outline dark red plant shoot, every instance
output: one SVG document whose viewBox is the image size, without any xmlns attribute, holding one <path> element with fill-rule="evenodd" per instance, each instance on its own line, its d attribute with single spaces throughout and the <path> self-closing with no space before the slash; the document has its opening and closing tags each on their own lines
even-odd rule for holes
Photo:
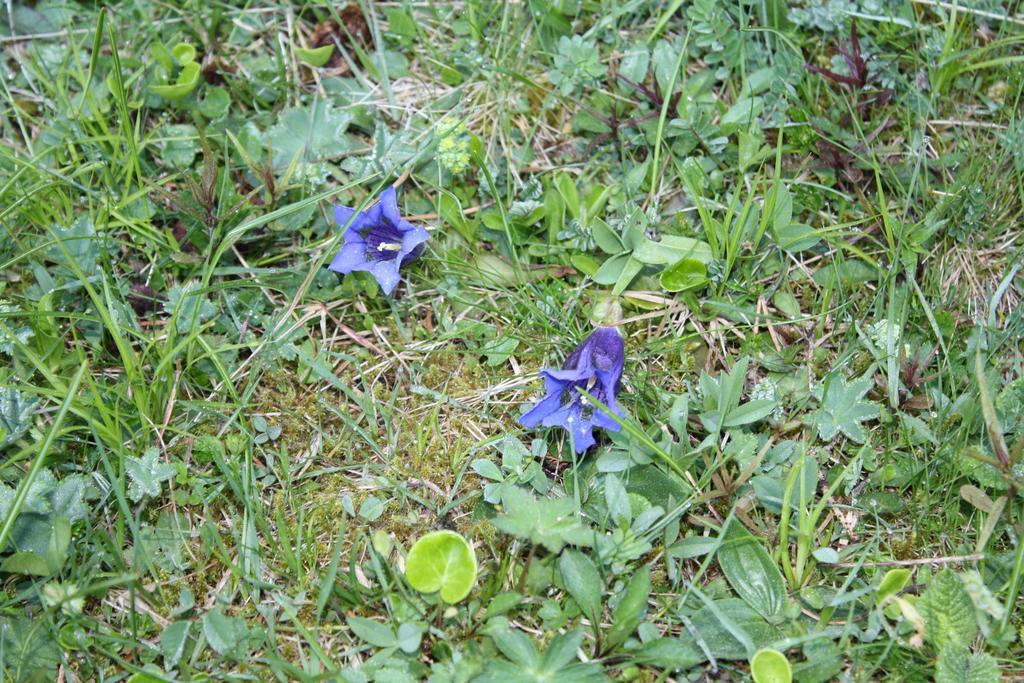
<svg viewBox="0 0 1024 683">
<path fill-rule="evenodd" d="M 857 33 L 856 23 L 854 19 L 851 23 L 849 46 L 844 47 L 841 43 L 837 51 L 842 55 L 847 65 L 850 75 L 843 75 L 831 70 L 811 64 L 806 64 L 807 69 L 832 81 L 848 87 L 853 93 L 860 93 L 866 89 L 871 80 L 871 75 L 862 53 Z M 863 92 L 863 96 L 858 100 L 857 107 L 858 112 L 863 116 L 870 106 L 877 104 L 883 105 L 891 101 L 893 97 L 892 89 L 880 89 L 869 92 Z"/>
</svg>

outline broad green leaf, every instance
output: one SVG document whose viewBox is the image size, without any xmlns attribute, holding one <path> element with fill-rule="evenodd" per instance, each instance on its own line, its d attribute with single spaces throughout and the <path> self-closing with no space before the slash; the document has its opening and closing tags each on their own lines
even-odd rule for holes
<svg viewBox="0 0 1024 683">
<path fill-rule="evenodd" d="M 844 667 L 842 653 L 835 643 L 825 638 L 821 638 L 806 643 L 803 647 L 804 661 L 797 663 L 793 668 L 794 679 L 800 683 L 823 683 L 836 680 L 836 676 Z"/>
<path fill-rule="evenodd" d="M 43 683 L 57 680 L 57 668 L 64 660 L 60 648 L 53 638 L 53 633 L 40 618 L 13 617 L 0 617 L 0 632 L 3 646 L 0 650 L 0 667 L 6 676 L 16 673 L 11 679 L 33 683 Z"/>
<path fill-rule="evenodd" d="M 594 281 L 599 284 L 606 285 L 612 285 L 619 279 L 631 258 L 629 252 L 623 252 L 609 257 L 602 263 L 593 276 Z"/>
<path fill-rule="evenodd" d="M 45 557 L 33 551 L 23 551 L 14 553 L 5 558 L 0 566 L 0 571 L 12 574 L 18 574 L 30 576 L 38 576 L 45 577 L 51 574 L 50 567 Z"/>
<path fill-rule="evenodd" d="M 54 515 L 63 517 L 73 523 L 86 518 L 89 514 L 89 510 L 86 505 L 85 497 L 91 486 L 89 479 L 83 475 L 70 475 L 65 477 L 57 483 L 50 493 L 51 508 Z"/>
<path fill-rule="evenodd" d="M 359 509 L 359 517 L 366 521 L 371 522 L 376 520 L 384 513 L 385 503 L 380 498 L 371 495 L 362 502 Z"/>
<path fill-rule="evenodd" d="M 619 253 L 623 251 L 625 247 L 618 235 L 612 230 L 604 220 L 595 217 L 591 226 L 591 231 L 597 245 L 604 252 L 611 255 Z"/>
<path fill-rule="evenodd" d="M 637 240 L 632 253 L 634 258 L 642 263 L 652 265 L 668 265 L 676 263 L 683 259 L 694 259 L 706 264 L 712 260 L 712 255 L 710 247 L 706 242 L 676 235 L 661 235 L 658 241 L 652 240 L 642 234 Z"/>
<path fill-rule="evenodd" d="M 733 521 L 729 526 L 717 553 L 717 558 L 723 573 L 735 592 L 754 609 L 770 622 L 775 621 L 781 615 L 786 599 L 785 583 L 782 574 L 760 542 L 737 522 Z"/>
<path fill-rule="evenodd" d="M 719 125 L 724 128 L 739 125 L 743 126 L 756 121 L 764 109 L 764 100 L 760 97 L 739 99 L 720 119 Z"/>
<path fill-rule="evenodd" d="M 633 280 L 643 268 L 643 264 L 633 256 L 629 256 L 612 289 L 612 295 L 617 296 L 627 289 Z"/>
<path fill-rule="evenodd" d="M 567 549 L 562 552 L 559 562 L 559 571 L 567 590 L 579 606 L 582 611 L 594 625 L 599 623 L 601 615 L 601 600 L 604 583 L 596 567 L 591 559 L 579 551 L 572 549 Z"/>
<path fill-rule="evenodd" d="M 238 617 L 226 615 L 219 606 L 203 614 L 202 621 L 202 633 L 208 644 L 219 654 L 224 655 L 235 654 L 244 633 L 244 625 Z"/>
<path fill-rule="evenodd" d="M 396 647 L 399 643 L 397 635 L 390 626 L 364 617 L 351 616 L 346 619 L 348 625 L 356 636 L 363 641 L 378 648 Z"/>
<path fill-rule="evenodd" d="M 774 227 L 774 233 L 776 242 L 783 250 L 791 252 L 799 252 L 812 248 L 820 242 L 821 237 L 815 229 L 808 225 L 796 223 L 790 223 L 785 225 Z"/>
<path fill-rule="evenodd" d="M 788 292 L 781 291 L 776 293 L 773 298 L 773 302 L 776 308 L 783 314 L 791 319 L 799 317 L 802 313 L 799 303 L 794 295 Z"/>
<path fill-rule="evenodd" d="M 715 601 L 712 606 L 706 606 L 697 611 L 691 618 L 694 633 L 703 641 L 703 645 L 716 659 L 746 660 L 758 649 L 769 646 L 780 637 L 780 632 L 768 623 L 743 600 L 732 598 Z M 738 640 L 732 630 L 739 630 L 754 648 L 748 652 L 746 645 Z"/>
<path fill-rule="evenodd" d="M 605 501 L 610 515 L 615 524 L 624 523 L 628 525 L 632 518 L 629 496 L 625 488 L 617 476 L 610 472 L 605 478 L 604 490 L 605 496 Z"/>
<path fill-rule="evenodd" d="M 404 623 L 400 625 L 397 634 L 397 644 L 404 653 L 411 654 L 417 652 L 420 648 L 423 633 L 423 629 L 418 625 L 411 623 Z"/>
<path fill-rule="evenodd" d="M 729 411 L 722 424 L 722 428 L 731 428 L 749 424 L 756 422 L 770 415 L 777 405 L 777 401 L 767 399 L 751 400 Z"/>
<path fill-rule="evenodd" d="M 693 638 L 688 635 L 682 638 L 660 638 L 643 643 L 639 648 L 629 650 L 630 657 L 637 663 L 658 667 L 663 669 L 685 671 L 705 661 L 706 657 L 696 644 Z"/>
<path fill-rule="evenodd" d="M 504 476 L 499 467 L 493 461 L 483 458 L 472 460 L 471 467 L 474 472 L 480 476 L 493 481 L 504 481 Z"/>
<path fill-rule="evenodd" d="M 777 650 L 768 648 L 757 651 L 751 661 L 751 673 L 755 683 L 792 683 L 792 671 L 789 663 L 785 655 Z"/>
<path fill-rule="evenodd" d="M 477 562 L 475 553 L 469 543 L 458 533 L 447 530 L 439 530 L 423 535 L 412 547 L 406 559 L 406 577 L 413 588 L 424 593 L 432 593 L 440 591 L 441 598 L 446 602 L 453 604 L 462 601 L 472 589 L 477 575 Z"/>
<path fill-rule="evenodd" d="M 174 58 L 179 64 L 186 65 L 195 61 L 195 59 L 197 52 L 194 46 L 188 43 L 180 42 L 174 46 L 171 52 Z"/>
</svg>

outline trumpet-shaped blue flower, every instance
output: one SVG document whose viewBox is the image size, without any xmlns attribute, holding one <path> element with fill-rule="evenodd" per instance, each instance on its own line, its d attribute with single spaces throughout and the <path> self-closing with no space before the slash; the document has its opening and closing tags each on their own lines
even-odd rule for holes
<svg viewBox="0 0 1024 683">
<path fill-rule="evenodd" d="M 578 389 L 584 390 L 617 415 L 624 415 L 616 402 L 624 361 L 624 340 L 615 328 L 601 326 L 571 353 L 562 370 L 542 369 L 541 374 L 545 381 L 546 396 L 518 420 L 522 425 L 531 428 L 540 424 L 547 427 L 561 426 L 571 433 L 576 451 L 582 453 L 595 443 L 593 428 L 599 427 L 618 432 L 620 426 L 611 417 L 591 403 Z"/>
<path fill-rule="evenodd" d="M 342 274 L 365 270 L 373 275 L 386 295 L 390 294 L 400 280 L 399 268 L 419 256 L 425 242 L 431 235 L 423 228 L 414 226 L 400 217 L 394 187 L 389 187 L 380 194 L 379 202 L 366 211 L 361 212 L 348 207 L 336 206 L 334 210 L 334 218 L 339 227 L 347 227 L 344 234 L 344 245 L 327 268 Z"/>
</svg>

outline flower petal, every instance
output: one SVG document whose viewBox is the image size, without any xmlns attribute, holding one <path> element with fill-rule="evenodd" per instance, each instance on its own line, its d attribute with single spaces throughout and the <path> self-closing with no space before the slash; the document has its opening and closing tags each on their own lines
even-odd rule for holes
<svg viewBox="0 0 1024 683">
<path fill-rule="evenodd" d="M 390 294 L 397 285 L 400 280 L 399 267 L 399 260 L 395 259 L 378 261 L 368 268 L 379 284 L 382 290 L 386 294 Z"/>
<path fill-rule="evenodd" d="M 554 393 L 550 393 L 541 400 L 530 410 L 519 418 L 519 423 L 525 427 L 531 428 L 536 426 L 544 419 L 556 411 L 561 407 L 562 392 L 560 390 Z"/>
<path fill-rule="evenodd" d="M 402 253 L 405 254 L 411 253 L 416 247 L 430 239 L 430 233 L 425 229 L 413 226 L 411 224 L 405 223 L 409 230 L 403 230 L 402 247 Z"/>
<path fill-rule="evenodd" d="M 599 408 L 595 406 L 592 418 L 594 426 L 616 432 L 620 431 L 621 427 L 617 422 Z M 612 412 L 621 417 L 625 416 L 623 412 L 613 401 L 606 405 Z"/>
<path fill-rule="evenodd" d="M 361 229 L 364 223 L 365 218 L 365 214 L 359 212 L 352 208 L 339 205 L 334 206 L 334 219 L 338 227 L 345 228 L 349 230 L 357 231 Z"/>
<path fill-rule="evenodd" d="M 563 383 L 580 381 L 588 379 L 592 376 L 592 372 L 587 368 L 573 368 L 560 370 L 548 369 L 541 370 L 541 374 L 546 378 Z"/>
<path fill-rule="evenodd" d="M 349 273 L 355 270 L 363 270 L 367 267 L 367 262 L 365 250 L 365 244 L 361 241 L 346 241 L 342 248 L 328 266 L 329 270 L 341 273 Z"/>
<path fill-rule="evenodd" d="M 394 225 L 398 226 L 401 220 L 397 203 L 397 195 L 394 187 L 388 186 L 380 195 L 379 200 L 380 214 Z"/>
<path fill-rule="evenodd" d="M 572 423 L 573 445 L 577 453 L 582 453 L 588 449 L 596 443 L 593 434 L 591 420 L 577 420 Z"/>
</svg>

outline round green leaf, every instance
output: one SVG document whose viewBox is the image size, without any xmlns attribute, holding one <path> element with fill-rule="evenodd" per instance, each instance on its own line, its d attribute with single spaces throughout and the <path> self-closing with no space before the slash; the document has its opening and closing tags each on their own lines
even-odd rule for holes
<svg viewBox="0 0 1024 683">
<path fill-rule="evenodd" d="M 771 648 L 767 648 L 757 651 L 751 660 L 751 672 L 755 683 L 792 683 L 792 673 L 790 665 L 784 654 Z"/>
<path fill-rule="evenodd" d="M 204 98 L 199 101 L 199 109 L 203 116 L 211 120 L 215 120 L 225 115 L 230 107 L 230 96 L 224 88 L 214 87 L 208 90 Z"/>
<path fill-rule="evenodd" d="M 477 563 L 474 551 L 467 541 L 458 533 L 446 530 L 427 533 L 414 544 L 406 559 L 406 578 L 414 589 L 424 593 L 440 592 L 441 597 L 445 602 L 454 604 L 464 599 L 473 587 L 477 573 Z"/>
<path fill-rule="evenodd" d="M 294 48 L 299 59 L 313 67 L 321 67 L 328 62 L 334 49 L 334 44 L 328 44 L 317 48 L 309 49 L 297 47 Z"/>
</svg>

